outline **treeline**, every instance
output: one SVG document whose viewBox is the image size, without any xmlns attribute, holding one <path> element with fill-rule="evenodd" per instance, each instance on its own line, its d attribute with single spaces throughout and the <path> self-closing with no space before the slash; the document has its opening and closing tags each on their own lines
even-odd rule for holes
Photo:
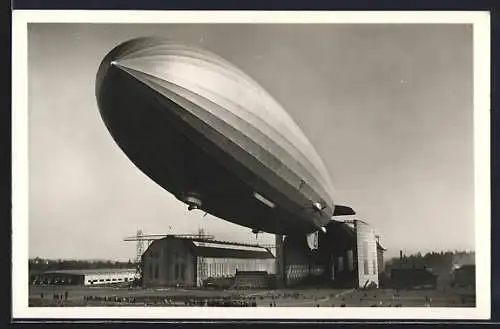
<svg viewBox="0 0 500 329">
<path fill-rule="evenodd" d="M 454 266 L 459 265 L 475 264 L 475 252 L 471 251 L 444 251 L 440 252 L 431 252 L 423 254 L 420 253 L 408 255 L 404 255 L 402 258 L 398 257 L 388 260 L 385 265 L 385 271 L 389 274 L 392 268 L 426 268 L 437 273 L 443 273 L 452 271 Z"/>
<path fill-rule="evenodd" d="M 32 258 L 34 259 L 29 259 L 29 273 L 36 273 L 45 271 L 58 270 L 66 270 L 89 269 L 100 269 L 131 268 L 135 268 L 136 264 L 130 260 L 125 262 L 121 261 L 101 260 L 55 260 L 36 258 Z"/>
</svg>

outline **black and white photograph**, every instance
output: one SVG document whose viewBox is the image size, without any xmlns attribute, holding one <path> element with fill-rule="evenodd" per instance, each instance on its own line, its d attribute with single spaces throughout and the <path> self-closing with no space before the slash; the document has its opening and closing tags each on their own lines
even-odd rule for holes
<svg viewBox="0 0 500 329">
<path fill-rule="evenodd" d="M 99 317 L 128 318 L 303 318 L 314 319 L 387 318 L 413 319 L 426 318 L 484 319 L 490 317 L 489 106 L 489 15 L 484 13 L 325 13 L 318 15 L 307 13 L 136 12 L 13 12 L 13 199 L 13 309 L 20 317 L 93 318 L 99 308 Z"/>
</svg>

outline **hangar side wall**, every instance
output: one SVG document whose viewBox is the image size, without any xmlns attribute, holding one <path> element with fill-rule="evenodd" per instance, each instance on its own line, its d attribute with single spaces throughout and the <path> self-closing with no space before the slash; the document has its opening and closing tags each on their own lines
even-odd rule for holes
<svg viewBox="0 0 500 329">
<path fill-rule="evenodd" d="M 209 278 L 214 278 L 233 277 L 236 275 L 236 271 L 265 271 L 270 274 L 275 272 L 275 268 L 274 259 L 259 259 L 237 258 L 225 258 L 203 257 L 197 257 L 197 286 L 203 286 L 203 281 Z"/>
<path fill-rule="evenodd" d="M 298 285 L 309 276 L 310 271 L 310 250 L 308 245 L 306 236 L 286 236 L 284 242 L 283 250 L 284 254 L 284 277 L 286 285 L 289 286 Z"/>
<path fill-rule="evenodd" d="M 125 282 L 134 280 L 135 272 L 131 271 L 129 272 L 104 273 L 86 274 L 84 278 L 84 284 L 87 285 L 108 284 Z"/>
<path fill-rule="evenodd" d="M 367 283 L 373 282 L 378 286 L 379 285 L 378 278 L 377 244 L 374 230 L 368 225 L 360 221 L 356 221 L 356 225 L 358 269 L 358 281 L 359 287 L 363 287 Z"/>
</svg>

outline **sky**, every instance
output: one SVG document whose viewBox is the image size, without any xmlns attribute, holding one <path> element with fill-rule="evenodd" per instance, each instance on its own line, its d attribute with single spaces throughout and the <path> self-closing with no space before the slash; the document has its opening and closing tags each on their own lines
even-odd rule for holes
<svg viewBox="0 0 500 329">
<path fill-rule="evenodd" d="M 160 36 L 199 46 L 215 53 L 236 65 L 260 84 L 285 108 L 317 150 L 331 176 L 337 202 L 353 207 L 360 218 L 376 229 L 389 258 L 398 255 L 400 249 L 408 253 L 438 250 L 474 250 L 473 96 L 472 27 L 468 25 L 377 25 L 305 24 L 289 25 L 241 24 L 29 24 L 28 33 L 29 224 L 29 257 L 129 260 L 135 258 L 136 244 L 122 240 L 140 229 L 146 234 L 194 234 L 200 228 L 222 240 L 270 244 L 275 240 L 270 234 L 253 235 L 250 229 L 196 211 L 188 212 L 187 207 L 136 168 L 112 139 L 99 115 L 95 95 L 95 78 L 100 61 L 116 45 L 131 38 L 143 36 Z"/>
</svg>

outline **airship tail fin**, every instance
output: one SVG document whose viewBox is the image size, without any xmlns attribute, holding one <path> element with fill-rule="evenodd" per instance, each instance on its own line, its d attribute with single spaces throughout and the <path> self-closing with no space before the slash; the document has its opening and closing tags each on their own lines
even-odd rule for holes
<svg viewBox="0 0 500 329">
<path fill-rule="evenodd" d="M 342 216 L 355 215 L 356 213 L 351 207 L 340 205 L 335 205 L 333 216 Z"/>
</svg>

